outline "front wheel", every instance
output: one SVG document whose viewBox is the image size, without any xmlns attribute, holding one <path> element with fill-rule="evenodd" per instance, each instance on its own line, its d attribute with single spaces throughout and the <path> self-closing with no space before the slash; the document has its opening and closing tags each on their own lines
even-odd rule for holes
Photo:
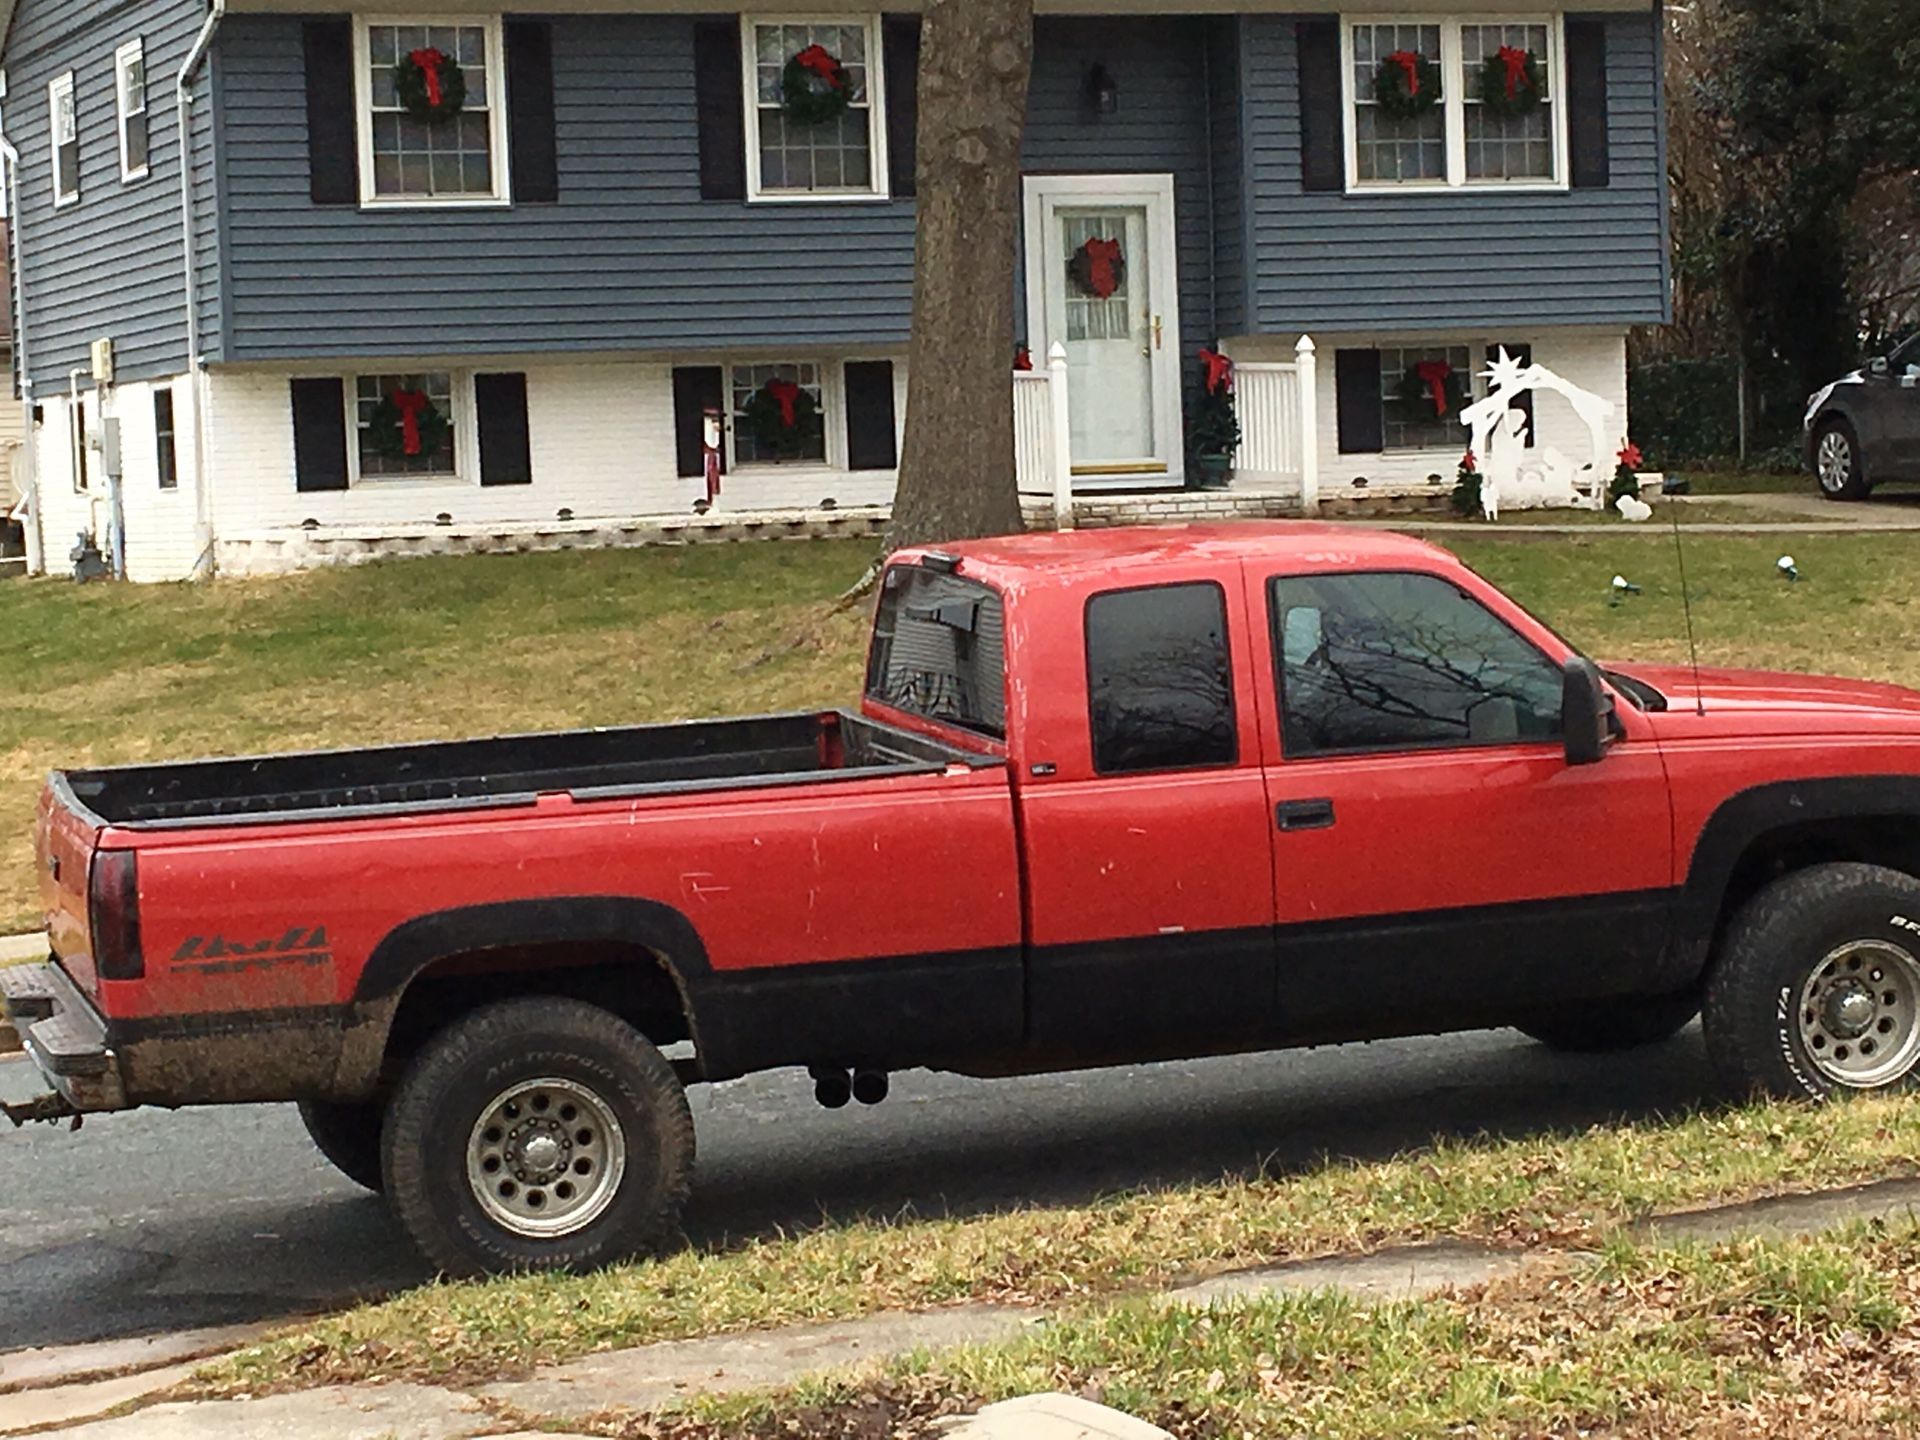
<svg viewBox="0 0 1920 1440">
<path fill-rule="evenodd" d="M 1920 1069 L 1920 879 L 1881 867 L 1852 863 L 1815 866 L 1779 879 L 1750 901 L 1734 921 L 1706 989 L 1704 1016 L 1709 1053 L 1723 1079 L 1740 1095 L 1824 1099 L 1850 1092 L 1879 1092 L 1911 1088 Z"/>
<path fill-rule="evenodd" d="M 1814 470 L 1822 495 L 1829 499 L 1848 501 L 1866 500 L 1871 490 L 1857 433 L 1846 420 L 1835 418 L 1825 422 L 1816 437 L 1813 449 Z"/>
<path fill-rule="evenodd" d="M 427 1258 L 447 1275 L 461 1277 L 525 1270 L 588 1270 L 661 1245 L 674 1234 L 690 1186 L 694 1153 L 693 1125 L 685 1094 L 669 1062 L 630 1025 L 602 1009 L 572 1000 L 545 998 L 502 1002 L 476 1011 L 439 1034 L 414 1061 L 392 1097 L 384 1133 L 383 1162 L 387 1193 L 401 1222 Z"/>
</svg>

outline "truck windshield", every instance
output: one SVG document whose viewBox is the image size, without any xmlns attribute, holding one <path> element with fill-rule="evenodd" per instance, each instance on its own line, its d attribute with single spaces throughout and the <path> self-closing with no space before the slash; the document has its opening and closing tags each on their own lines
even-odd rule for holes
<svg viewBox="0 0 1920 1440">
<path fill-rule="evenodd" d="M 997 738 L 1005 738 L 1004 612 L 1000 595 L 982 584 L 913 565 L 899 565 L 887 569 L 878 608 L 867 679 L 868 698 L 907 712 Z"/>
</svg>

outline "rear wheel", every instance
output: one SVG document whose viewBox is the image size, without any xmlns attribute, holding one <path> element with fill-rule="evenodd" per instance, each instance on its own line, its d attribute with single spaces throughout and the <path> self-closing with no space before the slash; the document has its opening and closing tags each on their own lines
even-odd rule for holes
<svg viewBox="0 0 1920 1440">
<path fill-rule="evenodd" d="M 1631 996 L 1591 1002 L 1531 1017 L 1518 1028 L 1551 1049 L 1573 1053 L 1598 1053 L 1636 1048 L 1666 1041 L 1685 1028 L 1700 1011 L 1699 995 L 1688 992 L 1674 995 L 1650 997 Z"/>
<path fill-rule="evenodd" d="M 1912 1088 L 1920 1066 L 1920 880 L 1900 872 L 1864 864 L 1831 864 L 1812 867 L 1776 881 L 1746 905 L 1730 929 L 1708 985 L 1704 1012 L 1709 1053 L 1726 1082 L 1739 1094 L 1825 1099 L 1839 1094 Z"/>
<path fill-rule="evenodd" d="M 1871 490 L 1857 434 L 1845 419 L 1834 418 L 1826 421 L 1816 436 L 1813 453 L 1815 474 L 1822 494 L 1829 499 L 1850 501 L 1866 499 Z"/>
<path fill-rule="evenodd" d="M 579 1001 L 547 998 L 509 1001 L 480 1009 L 442 1032 L 417 1057 L 392 1097 L 384 1135 L 384 1171 L 389 1199 L 416 1244 L 442 1272 L 458 1277 L 521 1270 L 588 1270 L 661 1245 L 673 1236 L 691 1181 L 694 1141 L 690 1109 L 674 1070 L 656 1048 L 619 1017 Z"/>
<path fill-rule="evenodd" d="M 381 1146 L 382 1107 L 377 1104 L 347 1104 L 318 1101 L 301 1101 L 297 1107 L 302 1122 L 318 1150 L 341 1174 L 375 1193 L 382 1191 Z"/>
</svg>

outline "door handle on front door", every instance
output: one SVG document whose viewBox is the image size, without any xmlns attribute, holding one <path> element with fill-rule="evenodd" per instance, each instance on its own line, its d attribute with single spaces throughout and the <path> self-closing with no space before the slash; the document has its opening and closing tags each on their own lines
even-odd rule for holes
<svg viewBox="0 0 1920 1440">
<path fill-rule="evenodd" d="M 1276 808 L 1276 822 L 1279 829 L 1286 832 L 1326 829 L 1335 825 L 1335 804 L 1330 798 L 1281 802 Z"/>
</svg>

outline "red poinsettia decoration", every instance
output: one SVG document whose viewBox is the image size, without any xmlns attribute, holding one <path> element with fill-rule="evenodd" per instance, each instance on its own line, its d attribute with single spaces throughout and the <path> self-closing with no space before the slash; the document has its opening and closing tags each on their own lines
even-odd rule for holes
<svg viewBox="0 0 1920 1440">
<path fill-rule="evenodd" d="M 1644 463 L 1642 450 L 1629 440 L 1617 454 L 1617 459 L 1620 465 L 1637 471 Z"/>
<path fill-rule="evenodd" d="M 1207 395 L 1215 395 L 1232 391 L 1234 382 L 1234 363 L 1231 358 L 1212 349 L 1202 349 L 1198 354 L 1203 367 L 1203 382 Z"/>
<path fill-rule="evenodd" d="M 1459 468 L 1463 471 L 1470 473 L 1477 473 L 1477 459 L 1474 452 L 1469 448 L 1463 455 Z"/>
<path fill-rule="evenodd" d="M 1021 345 L 1016 348 L 1014 363 L 1014 371 L 1024 373 L 1033 371 L 1034 364 L 1030 348 L 1025 345 Z"/>
</svg>

